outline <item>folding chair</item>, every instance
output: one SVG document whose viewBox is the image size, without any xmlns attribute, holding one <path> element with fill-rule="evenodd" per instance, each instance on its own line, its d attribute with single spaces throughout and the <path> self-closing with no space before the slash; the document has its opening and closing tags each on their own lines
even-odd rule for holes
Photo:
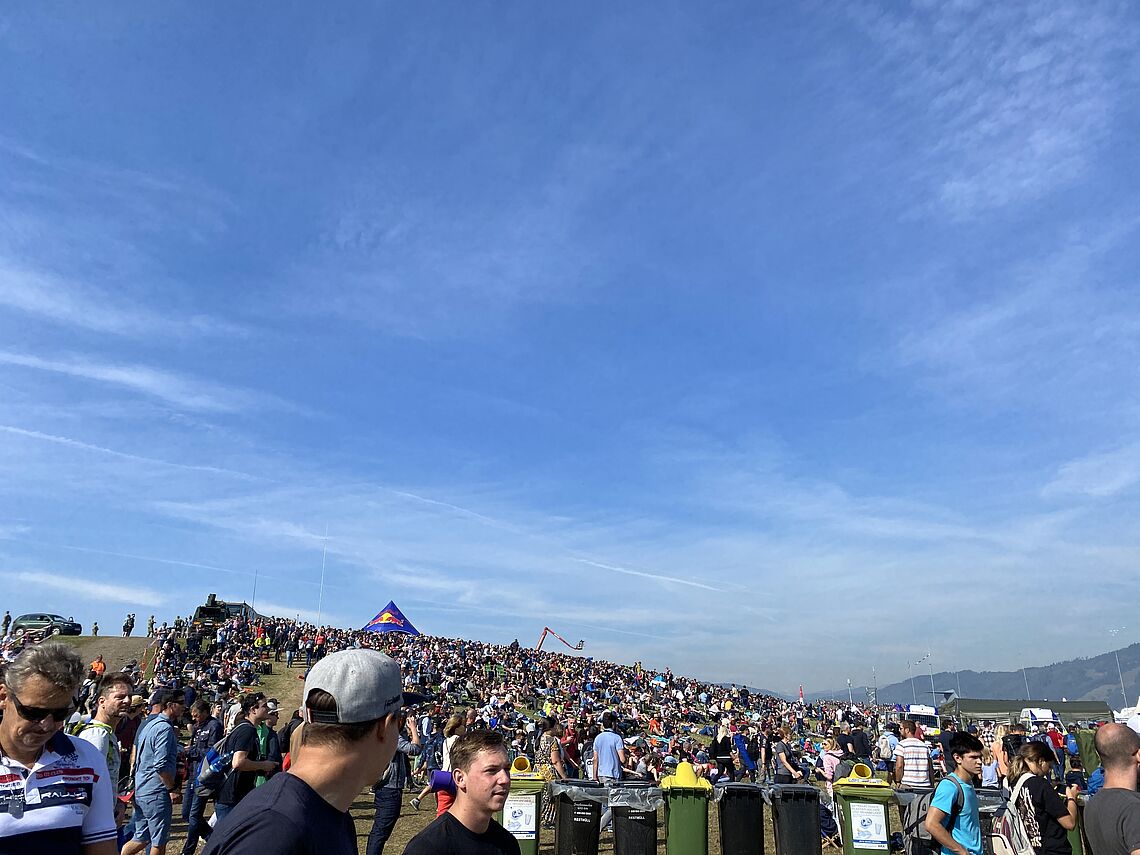
<svg viewBox="0 0 1140 855">
<path fill-rule="evenodd" d="M 832 847 L 841 851 L 843 847 L 841 826 L 837 822 L 833 813 L 834 798 L 829 806 L 825 798 L 820 798 L 819 805 L 819 813 L 822 848 Z"/>
</svg>

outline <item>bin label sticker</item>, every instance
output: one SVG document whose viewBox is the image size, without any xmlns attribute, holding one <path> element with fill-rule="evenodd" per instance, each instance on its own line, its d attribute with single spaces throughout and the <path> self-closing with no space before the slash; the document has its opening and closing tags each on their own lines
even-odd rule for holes
<svg viewBox="0 0 1140 855">
<path fill-rule="evenodd" d="M 534 794 L 511 794 L 507 796 L 503 811 L 506 830 L 519 840 L 534 840 L 537 836 L 536 811 L 535 807 L 538 800 Z"/>
<path fill-rule="evenodd" d="M 847 805 L 850 811 L 853 848 L 858 849 L 888 851 L 888 834 L 886 810 L 885 806 L 879 804 L 854 802 Z"/>
</svg>

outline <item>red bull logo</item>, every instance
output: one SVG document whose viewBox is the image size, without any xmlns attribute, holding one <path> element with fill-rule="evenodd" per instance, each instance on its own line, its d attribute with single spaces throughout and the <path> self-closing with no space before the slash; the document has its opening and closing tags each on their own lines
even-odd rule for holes
<svg viewBox="0 0 1140 855">
<path fill-rule="evenodd" d="M 388 632 L 395 631 L 418 635 L 418 631 L 406 618 L 394 602 L 390 602 L 362 628 L 366 631 L 379 632 Z"/>
<path fill-rule="evenodd" d="M 369 625 L 393 625 L 403 627 L 405 622 L 402 618 L 389 611 L 384 611 L 371 621 Z"/>
</svg>

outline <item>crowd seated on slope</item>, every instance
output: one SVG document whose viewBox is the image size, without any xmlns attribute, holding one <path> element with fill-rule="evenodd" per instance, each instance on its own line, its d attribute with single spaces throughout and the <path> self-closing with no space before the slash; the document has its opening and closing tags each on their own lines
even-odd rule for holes
<svg viewBox="0 0 1140 855">
<path fill-rule="evenodd" d="M 252 688 L 268 668 L 297 672 L 298 677 L 328 653 L 354 646 L 378 648 L 400 662 L 408 689 L 430 695 L 434 702 L 417 712 L 424 735 L 434 746 L 419 763 L 430 770 L 439 748 L 445 721 L 454 711 L 464 711 L 470 727 L 504 730 L 514 751 L 534 756 L 541 734 L 556 722 L 569 773 L 586 776 L 590 769 L 592 740 L 601 730 L 602 712 L 613 711 L 627 746 L 628 776 L 655 780 L 681 761 L 688 761 L 711 780 L 778 773 L 772 751 L 780 742 L 805 779 L 821 766 L 818 741 L 808 733 L 808 721 L 877 720 L 878 710 L 853 704 L 795 702 L 754 692 L 735 684 L 712 684 L 672 673 L 549 651 L 451 638 L 346 630 L 282 618 L 245 621 L 236 618 L 208 633 L 176 621 L 175 628 L 158 628 L 153 678 L 141 695 L 162 687 L 184 689 L 226 707 L 243 691 Z"/>
</svg>

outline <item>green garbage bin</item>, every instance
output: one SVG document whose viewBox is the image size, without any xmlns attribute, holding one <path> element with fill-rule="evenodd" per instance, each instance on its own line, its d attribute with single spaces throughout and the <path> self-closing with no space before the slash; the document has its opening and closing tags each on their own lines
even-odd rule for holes
<svg viewBox="0 0 1140 855">
<path fill-rule="evenodd" d="M 667 855 L 708 855 L 708 804 L 711 793 L 710 789 L 678 787 L 664 789 L 665 798 L 666 846 Z"/>
<path fill-rule="evenodd" d="M 538 855 L 541 829 L 541 801 L 546 782 L 541 776 L 533 773 L 521 773 L 512 771 L 511 788 L 502 811 L 496 813 L 495 817 L 519 842 L 521 855 Z M 516 767 L 520 764 L 516 761 Z"/>
<path fill-rule="evenodd" d="M 894 799 L 894 790 L 883 781 L 876 779 L 863 779 L 857 783 L 849 778 L 833 785 L 842 831 L 844 855 L 885 855 L 889 850 L 890 830 L 886 806 Z"/>
</svg>

